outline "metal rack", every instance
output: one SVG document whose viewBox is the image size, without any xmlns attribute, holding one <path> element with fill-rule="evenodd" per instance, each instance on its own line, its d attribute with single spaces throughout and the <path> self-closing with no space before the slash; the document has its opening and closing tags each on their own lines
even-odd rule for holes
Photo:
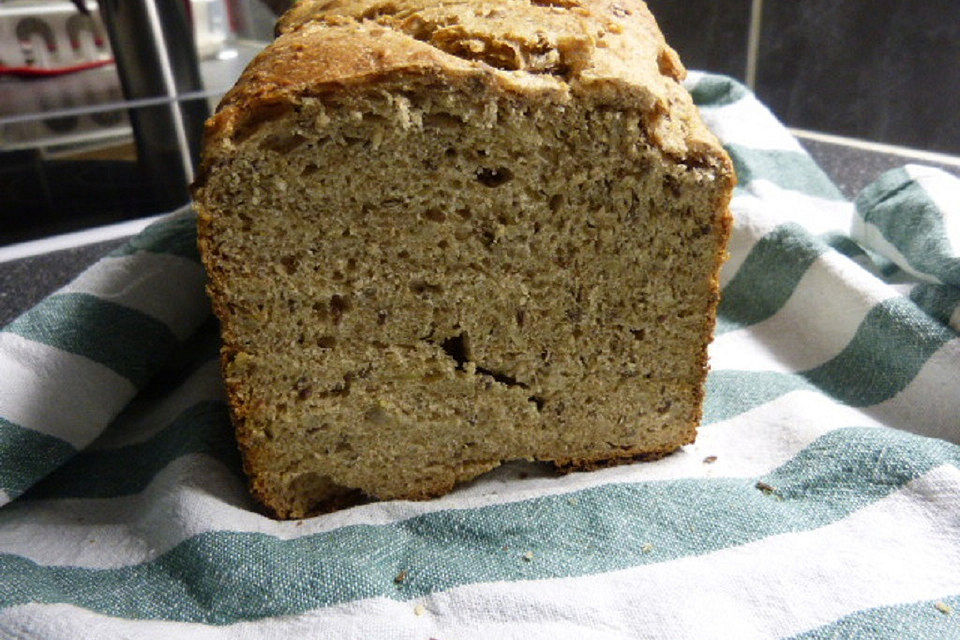
<svg viewBox="0 0 960 640">
<path fill-rule="evenodd" d="M 130 34 L 142 46 L 155 45 L 148 53 L 159 75 L 150 79 L 159 91 L 126 92 L 110 45 L 109 30 L 98 4 L 88 1 L 90 16 L 81 15 L 71 2 L 49 1 L 0 0 L 0 70 L 8 70 L 0 80 L 0 152 L 38 150 L 44 158 L 133 141 L 130 114 L 153 107 L 166 110 L 173 123 L 184 180 L 192 179 L 192 152 L 197 147 L 183 123 L 182 105 L 204 101 L 204 111 L 223 94 L 264 43 L 232 39 L 224 0 L 192 0 L 193 34 L 199 56 L 200 81 L 186 91 L 176 75 L 158 0 L 126 1 L 119 11 L 128 11 L 134 3 L 142 6 L 149 37 L 141 33 Z M 127 57 L 145 58 L 142 49 Z"/>
<path fill-rule="evenodd" d="M 186 202 L 201 138 L 203 121 L 249 62 L 270 38 L 270 15 L 254 0 L 85 0 L 91 14 L 84 15 L 69 1 L 0 0 L 0 197 L 6 205 L 0 210 L 0 244 L 167 211 Z M 258 40 L 244 39 L 243 23 L 256 24 Z"/>
</svg>

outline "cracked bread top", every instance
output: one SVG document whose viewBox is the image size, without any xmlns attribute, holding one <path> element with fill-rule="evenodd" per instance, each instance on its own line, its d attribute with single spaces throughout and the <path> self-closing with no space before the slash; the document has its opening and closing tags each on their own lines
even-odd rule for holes
<svg viewBox="0 0 960 640">
<path fill-rule="evenodd" d="M 649 140 L 669 157 L 686 164 L 714 167 L 724 173 L 732 173 L 730 161 L 712 133 L 707 130 L 682 83 L 686 72 L 675 52 L 667 45 L 652 15 L 641 0 L 463 0 L 448 2 L 433 0 L 302 0 L 278 21 L 276 40 L 255 58 L 208 122 L 204 156 L 204 169 L 254 125 L 284 113 L 305 98 L 361 91 L 390 80 L 440 82 L 494 95 L 514 96 L 529 101 L 566 102 L 575 99 L 613 108 L 637 110 Z"/>
</svg>

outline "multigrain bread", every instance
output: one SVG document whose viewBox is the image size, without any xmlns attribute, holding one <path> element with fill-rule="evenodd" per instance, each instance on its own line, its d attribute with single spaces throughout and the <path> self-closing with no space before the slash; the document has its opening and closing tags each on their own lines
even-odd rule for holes
<svg viewBox="0 0 960 640">
<path fill-rule="evenodd" d="M 735 180 L 730 160 L 704 125 L 681 83 L 686 71 L 639 0 L 303 0 L 281 19 L 276 41 L 254 60 L 207 124 L 203 164 L 194 189 L 202 254 L 223 336 L 223 370 L 236 431 L 254 496 L 278 518 L 301 517 L 365 499 L 427 499 L 514 459 L 550 461 L 562 470 L 585 469 L 664 455 L 695 439 L 718 297 L 718 275 L 730 229 L 729 202 Z"/>
</svg>

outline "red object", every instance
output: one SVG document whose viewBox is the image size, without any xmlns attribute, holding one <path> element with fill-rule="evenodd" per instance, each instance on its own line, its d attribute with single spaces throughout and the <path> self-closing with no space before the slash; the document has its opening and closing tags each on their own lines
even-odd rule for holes
<svg viewBox="0 0 960 640">
<path fill-rule="evenodd" d="M 35 78 L 59 76 L 69 74 L 113 64 L 115 60 L 111 59 L 93 61 L 65 67 L 45 68 L 30 66 L 10 66 L 0 65 L 0 75 L 8 75 L 26 78 Z"/>
<path fill-rule="evenodd" d="M 236 6 L 237 0 L 227 0 L 226 5 L 226 9 L 231 32 L 235 34 L 240 33 L 245 27 L 243 17 Z"/>
</svg>

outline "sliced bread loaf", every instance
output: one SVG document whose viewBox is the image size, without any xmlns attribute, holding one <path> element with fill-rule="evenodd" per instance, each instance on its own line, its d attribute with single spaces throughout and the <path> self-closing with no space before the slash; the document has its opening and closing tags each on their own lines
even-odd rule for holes
<svg viewBox="0 0 960 640">
<path fill-rule="evenodd" d="M 730 228 L 728 206 L 735 179 L 729 158 L 704 126 L 681 81 L 686 73 L 644 4 L 636 0 L 480 0 L 305 0 L 280 20 L 278 39 L 254 60 L 208 124 L 202 172 L 194 188 L 202 256 L 210 278 L 209 291 L 223 330 L 223 370 L 239 443 L 254 496 L 279 518 L 299 517 L 366 499 L 428 499 L 512 459 L 548 460 L 562 469 L 583 469 L 663 455 L 694 439 L 700 415 L 718 292 L 717 278 Z"/>
</svg>

